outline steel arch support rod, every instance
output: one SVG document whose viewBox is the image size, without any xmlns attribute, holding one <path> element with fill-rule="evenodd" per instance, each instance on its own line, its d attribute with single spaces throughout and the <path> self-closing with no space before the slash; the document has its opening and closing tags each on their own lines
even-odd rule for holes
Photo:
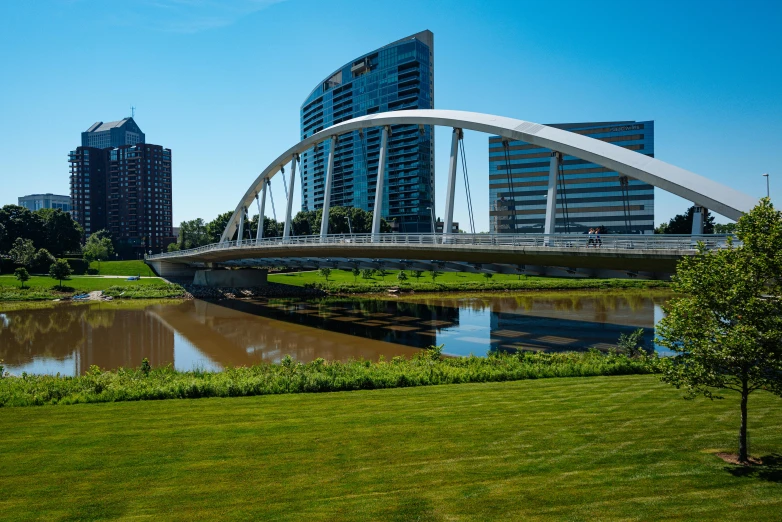
<svg viewBox="0 0 782 522">
<path fill-rule="evenodd" d="M 291 163 L 290 182 L 288 185 L 287 204 L 286 209 L 285 222 L 283 235 L 283 239 L 286 240 L 290 237 L 292 215 L 293 193 L 295 180 L 296 166 L 299 154 L 295 153 L 292 158 Z"/>
<path fill-rule="evenodd" d="M 551 153 L 550 166 L 548 184 L 544 230 L 544 234 L 555 234 L 556 216 L 557 188 L 558 175 L 561 159 L 561 154 L 555 151 Z"/>
<path fill-rule="evenodd" d="M 256 236 L 256 244 L 260 244 L 260 240 L 263 236 L 265 213 L 265 208 L 267 188 L 268 183 L 264 182 L 262 185 L 260 200 L 258 195 L 256 195 L 256 200 L 259 209 L 258 228 Z"/>
<path fill-rule="evenodd" d="M 240 246 L 243 239 L 244 228 L 245 220 L 245 216 L 247 211 L 247 207 L 243 207 L 240 215 L 240 219 L 238 231 L 237 241 L 236 246 Z"/>
<path fill-rule="evenodd" d="M 448 238 L 451 234 L 453 222 L 455 190 L 456 182 L 456 175 L 458 155 L 458 148 L 459 140 L 463 131 L 459 128 L 453 128 L 452 140 L 447 187 L 446 192 L 445 220 L 443 232 L 444 238 Z"/>
<path fill-rule="evenodd" d="M 375 242 L 379 241 L 380 228 L 382 217 L 381 218 L 384 190 L 385 166 L 388 136 L 390 131 L 389 126 L 384 126 L 382 130 L 379 154 L 378 170 L 375 195 L 372 229 L 372 236 L 371 241 Z"/>
<path fill-rule="evenodd" d="M 330 199 L 333 177 L 333 168 L 337 135 L 332 135 L 330 139 L 330 145 L 327 165 L 326 176 L 324 191 L 324 198 L 320 236 L 322 242 L 325 239 L 328 234 L 328 228 L 330 204 Z"/>
</svg>

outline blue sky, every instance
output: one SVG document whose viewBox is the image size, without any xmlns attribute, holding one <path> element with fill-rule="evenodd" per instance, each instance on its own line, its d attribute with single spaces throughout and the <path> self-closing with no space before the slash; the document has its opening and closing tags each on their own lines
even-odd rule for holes
<svg viewBox="0 0 782 522">
<path fill-rule="evenodd" d="M 435 36 L 435 107 L 492 113 L 541 123 L 618 120 L 656 120 L 656 157 L 759 197 L 765 195 L 764 171 L 771 173 L 772 201 L 782 201 L 782 2 L 594 1 L 427 2 L 402 0 L 393 2 L 285 0 L 138 0 L 130 3 L 95 0 L 7 1 L 0 4 L 0 204 L 16 203 L 17 196 L 41 192 L 68 193 L 67 153 L 80 144 L 80 133 L 97 120 L 110 121 L 130 115 L 130 105 L 136 105 L 136 120 L 150 141 L 173 149 L 174 223 L 233 209 L 251 181 L 271 160 L 298 140 L 300 103 L 322 78 L 354 57 L 420 30 L 431 29 Z M 488 230 L 488 156 L 486 135 L 465 133 L 477 230 Z M 674 196 L 656 191 L 656 222 L 662 222 L 690 205 Z M 448 152 L 449 129 L 437 132 L 437 192 L 443 195 Z M 282 185 L 275 178 L 274 197 L 279 210 L 284 200 Z M 466 205 L 458 202 L 455 219 L 467 224 Z M 437 215 L 443 214 L 443 197 L 436 200 Z"/>
</svg>

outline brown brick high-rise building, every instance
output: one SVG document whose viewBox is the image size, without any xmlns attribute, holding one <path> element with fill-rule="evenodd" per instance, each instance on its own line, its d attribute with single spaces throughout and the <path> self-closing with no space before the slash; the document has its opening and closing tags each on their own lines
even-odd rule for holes
<svg viewBox="0 0 782 522">
<path fill-rule="evenodd" d="M 136 141 L 139 135 L 144 138 L 132 118 L 107 124 L 95 123 L 86 134 L 105 128 L 122 129 L 125 125 L 138 132 L 129 134 L 135 143 L 118 143 L 106 148 L 82 146 L 71 152 L 69 158 L 71 173 L 71 193 L 74 219 L 83 226 L 86 236 L 104 228 L 110 232 L 120 257 L 135 258 L 151 251 L 155 253 L 164 251 L 168 244 L 175 241 L 172 231 L 172 173 L 171 150 L 160 146 Z"/>
</svg>

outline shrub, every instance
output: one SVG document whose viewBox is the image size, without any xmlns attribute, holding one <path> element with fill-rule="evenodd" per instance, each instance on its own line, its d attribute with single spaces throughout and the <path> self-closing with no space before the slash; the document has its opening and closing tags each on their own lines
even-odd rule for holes
<svg viewBox="0 0 782 522">
<path fill-rule="evenodd" d="M 45 274 L 56 260 L 50 252 L 44 248 L 40 248 L 33 257 L 31 264 L 31 268 L 34 273 Z"/>
<path fill-rule="evenodd" d="M 89 263 L 83 259 L 77 259 L 68 259 L 66 260 L 71 269 L 73 275 L 82 275 L 86 274 L 89 267 Z"/>
<path fill-rule="evenodd" d="M 86 272 L 87 275 L 97 275 L 99 274 L 99 270 L 94 268 L 88 268 Z"/>
</svg>

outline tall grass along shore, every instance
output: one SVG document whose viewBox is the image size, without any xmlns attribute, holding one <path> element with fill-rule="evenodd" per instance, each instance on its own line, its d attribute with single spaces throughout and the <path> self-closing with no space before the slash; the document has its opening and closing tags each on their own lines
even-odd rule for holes
<svg viewBox="0 0 782 522">
<path fill-rule="evenodd" d="M 263 364 L 250 367 L 229 368 L 220 372 L 194 371 L 180 372 L 171 367 L 151 368 L 145 360 L 139 368 L 104 371 L 94 365 L 85 375 L 73 377 L 34 375 L 6 376 L 0 379 L 0 406 L 19 406 L 191 398 L 244 396 L 407 387 L 478 382 L 507 381 L 553 377 L 576 377 L 649 373 L 646 362 L 643 358 L 633 358 L 620 354 L 606 354 L 595 351 L 576 353 L 532 353 L 500 354 L 489 357 L 441 358 L 439 349 L 432 348 L 411 359 L 396 357 L 389 361 L 372 362 L 368 361 L 330 362 L 319 359 L 303 365 L 286 356 L 280 364 Z"/>
</svg>

